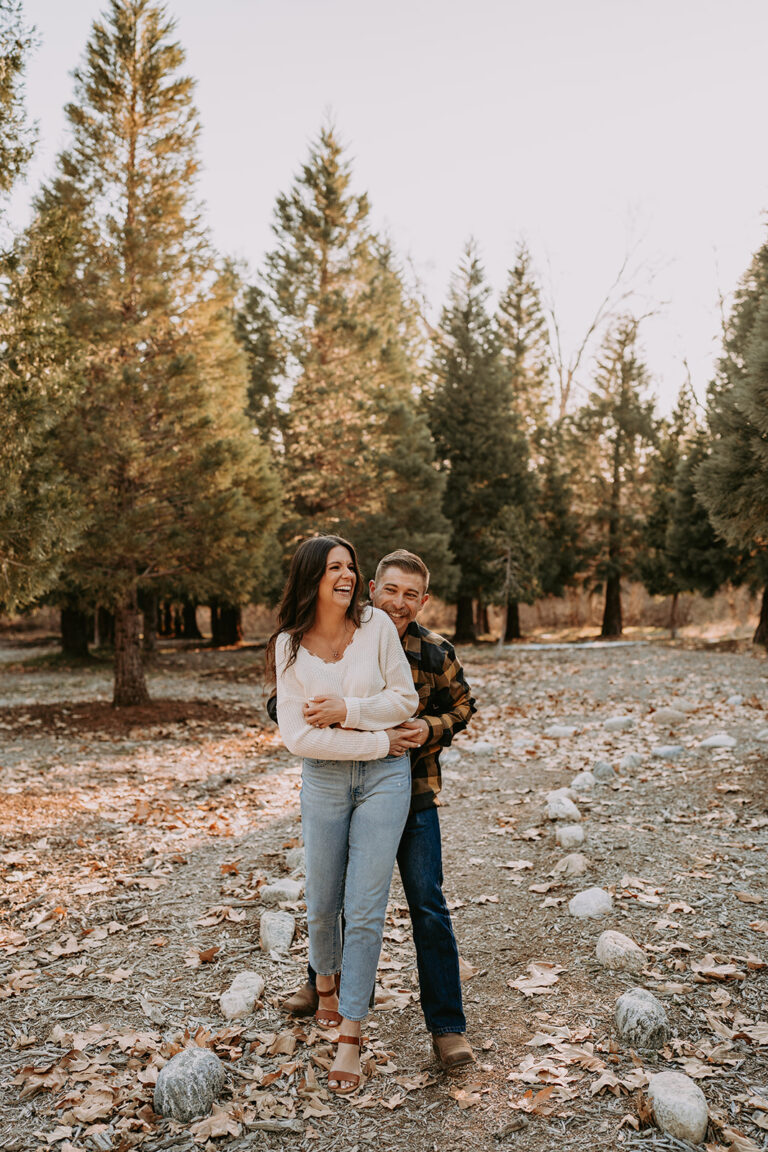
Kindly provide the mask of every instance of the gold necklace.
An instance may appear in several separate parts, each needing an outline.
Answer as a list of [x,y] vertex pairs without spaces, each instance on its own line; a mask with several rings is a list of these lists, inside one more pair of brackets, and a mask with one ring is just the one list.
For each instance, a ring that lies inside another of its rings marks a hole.
[[342,642],[339,648],[335,648],[331,645],[331,652],[333,660],[337,660],[340,658],[340,654],[348,631],[346,618],[345,620],[344,629],[342,636]]

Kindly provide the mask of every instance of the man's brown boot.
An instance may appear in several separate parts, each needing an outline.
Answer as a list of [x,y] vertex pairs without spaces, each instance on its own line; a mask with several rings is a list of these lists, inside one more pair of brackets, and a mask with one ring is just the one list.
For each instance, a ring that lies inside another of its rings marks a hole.
[[280,1004],[282,1011],[292,1015],[302,1017],[314,1015],[318,1005],[318,996],[315,986],[307,981]]
[[464,1035],[459,1033],[447,1033],[449,1034],[433,1035],[433,1051],[443,1070],[450,1071],[475,1062],[474,1053]]

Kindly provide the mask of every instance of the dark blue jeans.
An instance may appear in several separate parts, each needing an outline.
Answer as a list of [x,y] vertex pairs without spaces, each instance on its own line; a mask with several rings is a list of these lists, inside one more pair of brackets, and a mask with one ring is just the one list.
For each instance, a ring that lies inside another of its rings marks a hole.
[[[438,809],[431,807],[409,814],[397,853],[397,862],[411,917],[413,936],[417,957],[421,1004],[427,1028],[432,1034],[463,1033],[467,1030],[463,1011],[457,947],[450,916],[443,893],[442,853]],[[315,972],[308,966],[309,979],[314,984]]]

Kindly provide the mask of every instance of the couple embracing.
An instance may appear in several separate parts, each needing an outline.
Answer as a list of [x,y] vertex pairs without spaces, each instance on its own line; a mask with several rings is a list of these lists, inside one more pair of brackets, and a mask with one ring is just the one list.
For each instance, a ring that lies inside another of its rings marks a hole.
[[435,1053],[444,1068],[452,1069],[474,1061],[465,1036],[457,947],[443,893],[440,831],[436,805],[441,783],[439,753],[468,722],[476,707],[451,644],[419,625],[415,618],[427,599],[429,573],[421,558],[402,549],[383,557],[369,586],[372,604],[362,606],[363,583],[353,545],[336,536],[322,536],[303,541],[294,555],[278,615],[278,626],[268,645],[268,664],[276,678],[276,716],[284,742],[291,752],[302,757],[301,813],[307,873],[306,894],[309,941],[309,980],[283,1006],[298,1015],[314,1014],[319,1024],[339,1028],[338,1044],[327,1087],[338,1095],[354,1092],[360,1082],[360,1028],[372,1001],[392,871],[396,859],[412,919],[422,1007]]

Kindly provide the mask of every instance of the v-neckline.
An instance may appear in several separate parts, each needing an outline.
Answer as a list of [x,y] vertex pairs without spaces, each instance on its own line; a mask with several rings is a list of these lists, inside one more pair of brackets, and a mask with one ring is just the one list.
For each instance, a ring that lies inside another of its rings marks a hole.
[[354,627],[353,632],[351,637],[345,646],[340,656],[336,659],[326,660],[306,647],[303,643],[300,646],[302,650],[314,659],[326,665],[333,666],[341,663],[354,642],[360,627]]

